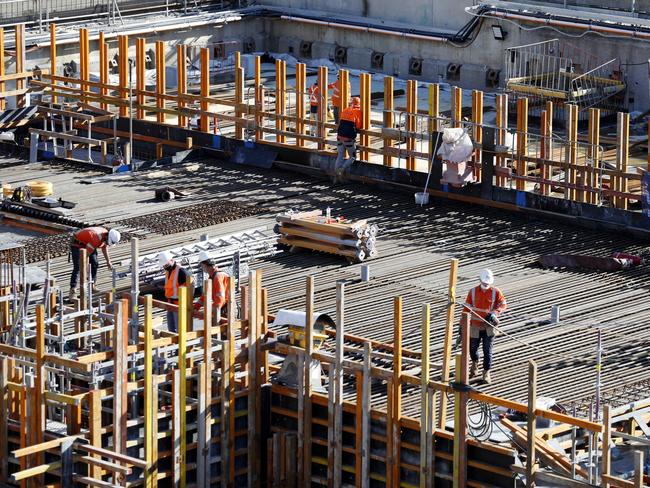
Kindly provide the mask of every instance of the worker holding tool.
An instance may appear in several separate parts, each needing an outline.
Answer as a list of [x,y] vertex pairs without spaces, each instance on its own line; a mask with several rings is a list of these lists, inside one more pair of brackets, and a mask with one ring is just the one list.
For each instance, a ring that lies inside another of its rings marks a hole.
[[[202,271],[208,276],[212,283],[212,304],[214,312],[215,323],[219,324],[221,317],[225,315],[228,299],[228,291],[230,278],[228,274],[220,271],[214,260],[211,259],[207,252],[203,251],[199,255],[199,260]],[[194,303],[194,309],[198,311],[204,306],[205,298],[205,293]]]
[[[360,99],[354,96],[351,100],[350,106],[343,110],[337,132],[337,142],[338,156],[335,165],[335,180],[339,178],[343,173],[356,159],[356,143],[357,132],[361,127],[362,116],[360,105]],[[348,159],[344,159],[347,151]]]
[[[310,87],[308,91],[310,106],[310,110],[309,117],[310,121],[316,123],[318,120],[318,114],[320,94],[320,90],[317,80]],[[310,125],[309,134],[313,135],[317,135],[317,130],[316,125]]]
[[109,270],[113,269],[108,247],[116,245],[120,240],[121,236],[119,231],[99,226],[83,228],[75,232],[70,243],[70,254],[72,259],[73,269],[70,282],[69,299],[71,301],[77,298],[77,287],[80,269],[80,249],[86,249],[90,263],[92,284],[92,291],[97,292],[96,282],[99,265],[97,254],[97,250],[101,249],[106,261],[107,266]]
[[[336,81],[328,85],[328,89],[333,90],[331,99],[333,108],[334,119],[336,124],[338,124],[340,120],[340,116],[342,112],[341,107],[342,103],[341,96],[341,86],[340,73],[338,73]],[[348,94],[351,90],[351,86],[348,80]]]
[[469,291],[463,310],[470,313],[470,354],[471,360],[470,379],[477,375],[479,358],[478,349],[482,342],[483,356],[483,381],[488,384],[492,383],[490,372],[492,366],[493,352],[494,326],[499,326],[499,317],[507,308],[506,299],[500,290],[493,286],[494,280],[494,273],[489,269],[484,269],[479,273],[480,284]]
[[[158,256],[159,265],[165,270],[165,278],[164,291],[167,302],[171,304],[178,305],[178,291],[180,287],[186,286],[188,274],[186,270],[179,265],[174,259],[170,251],[163,251]],[[167,325],[170,332],[177,333],[178,315],[178,311],[174,312],[167,310]]]

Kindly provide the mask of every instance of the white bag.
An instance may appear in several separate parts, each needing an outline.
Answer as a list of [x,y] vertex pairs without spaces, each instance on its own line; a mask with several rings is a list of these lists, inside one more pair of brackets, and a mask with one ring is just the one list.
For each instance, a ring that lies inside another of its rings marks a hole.
[[462,163],[470,160],[474,151],[473,142],[464,128],[444,128],[442,138],[443,142],[440,147],[437,154],[441,157],[443,161],[447,161],[455,163]]

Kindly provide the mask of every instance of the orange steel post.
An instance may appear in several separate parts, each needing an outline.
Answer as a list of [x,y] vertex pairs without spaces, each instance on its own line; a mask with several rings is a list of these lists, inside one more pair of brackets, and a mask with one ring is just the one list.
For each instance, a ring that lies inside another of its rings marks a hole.
[[[155,46],[156,68],[156,94],[158,95],[156,98],[156,107],[160,109],[165,109],[165,98],[159,95],[166,95],[166,70],[165,45],[164,41],[156,41]],[[163,112],[157,112],[157,121],[160,123],[166,123],[167,114]]]
[[[568,154],[566,159],[569,166],[567,173],[568,176],[567,181],[570,185],[576,185],[577,181],[577,170],[575,166],[577,165],[577,137],[578,115],[578,109],[577,105],[566,105],[568,117],[566,126],[567,132],[567,150]],[[565,194],[571,200],[576,200],[578,194],[576,188],[568,188]]]
[[[548,112],[542,109],[540,119],[540,132],[541,137],[540,146],[540,158],[544,161],[550,159],[548,148],[549,143],[548,138]],[[549,195],[550,187],[545,181],[550,179],[549,175],[550,173],[551,167],[543,162],[540,167],[540,174],[542,181],[540,184],[540,193],[543,195]]]
[[[17,24],[15,27],[15,57],[16,73],[24,73],[25,69],[25,24]],[[18,107],[25,107],[25,95],[18,95],[16,98],[16,103]],[[16,81],[16,89],[21,90],[25,88],[25,80],[19,77]]]
[[[200,52],[201,85],[200,88],[202,99],[200,105],[201,111],[206,112],[208,111],[208,102],[204,99],[210,96],[210,53],[208,48],[202,48]],[[209,124],[209,119],[207,115],[200,115],[200,130],[207,133],[210,129]]]
[[[527,163],[523,158],[527,156],[528,150],[527,134],[528,130],[528,98],[521,98],[517,100],[517,151],[516,172],[517,176],[527,176]],[[517,179],[516,184],[516,189],[519,191],[525,191],[525,181],[521,179]]]
[[[83,28],[79,30],[80,50],[80,78],[82,82],[88,82],[90,77],[89,75],[90,71],[89,63],[90,49],[89,43],[88,30]],[[83,92],[87,92],[90,86],[86,83],[81,83],[80,87]]]
[[[57,56],[56,33],[56,23],[51,23],[49,27],[50,35],[50,74],[54,77],[57,73],[56,67],[57,65]],[[51,99],[53,104],[58,103],[58,97],[53,94]],[[4,66],[0,66],[0,76],[2,76],[4,70]],[[4,84],[0,82],[0,92],[3,92]],[[57,84],[57,80],[52,80],[53,85]],[[2,54],[0,54],[0,64],[2,64]],[[2,44],[0,41],[0,46]],[[0,105],[2,102],[0,100]],[[0,108],[2,108],[1,104]]]
[[295,142],[298,147],[304,147],[304,138],[301,136],[304,135],[305,101],[306,91],[306,65],[303,63],[296,63],[296,115],[295,119],[296,129],[296,137]]
[[406,147],[408,154],[406,160],[408,170],[412,171],[416,171],[416,157],[411,153],[415,151],[415,138],[413,134],[416,130],[417,121],[416,116],[418,111],[417,96],[417,82],[414,80],[408,80],[407,83],[407,130],[409,133],[406,140]]
[[238,139],[244,139],[244,125],[241,121],[244,115],[242,108],[244,102],[245,80],[244,68],[240,66],[235,68],[235,100],[236,104],[235,109],[235,114],[238,119],[235,123],[235,137]]
[[276,134],[276,142],[284,144],[286,141],[286,137],[283,133],[286,129],[286,122],[284,118],[285,114],[286,94],[285,90],[286,82],[286,63],[281,60],[276,60],[276,130],[280,132]]
[[145,97],[144,92],[146,88],[145,76],[146,68],[145,38],[136,38],[136,103],[138,106],[136,109],[136,118],[141,120],[145,118],[145,111],[142,107],[145,102]]
[[[627,172],[629,156],[629,126],[630,118],[629,113],[618,113],[617,128],[617,135],[616,168],[619,173],[615,178],[616,184],[614,189],[618,192],[623,193],[627,193],[628,189],[628,179],[623,174]],[[628,204],[627,197],[618,196],[613,199],[616,208],[627,210]]]
[[[371,75],[367,73],[362,73],[360,76],[360,92],[361,106],[362,120],[361,122],[362,130],[367,131],[370,129],[371,113]],[[370,143],[370,138],[368,134],[362,134],[360,138],[361,147],[369,147]],[[360,155],[360,159],[364,161],[369,161],[370,155],[369,151],[366,149],[361,149]]]
[[452,126],[455,128],[461,127],[462,115],[462,89],[458,87],[454,86],[452,89],[452,105],[451,110]]
[[[506,137],[508,122],[508,95],[504,94],[496,94],[496,115],[497,137],[497,145],[505,145]],[[504,156],[497,156],[496,163],[498,167],[505,167],[506,164]],[[505,176],[496,176],[496,182],[497,186],[501,187],[505,185]]]
[[318,150],[324,150],[325,146],[324,139],[325,141],[327,129],[326,125],[328,118],[328,109],[329,105],[328,100],[328,71],[326,67],[320,65],[318,72],[319,99],[318,116],[318,120],[319,124],[317,133],[319,138],[318,145]]
[[262,113],[265,110],[263,106],[264,104],[264,89],[261,82],[261,56],[255,56],[254,71],[255,69],[254,78],[255,106],[255,115],[256,134],[255,136],[257,141],[263,140],[263,134],[262,128],[264,119]]
[[[122,100],[126,102],[128,98],[128,79],[129,75],[128,70],[128,36],[124,35],[120,35],[118,38],[118,57],[120,97]],[[128,108],[125,102],[119,109],[119,113],[121,117],[126,117],[128,114]]]
[[341,98],[340,113],[342,113],[344,109],[348,107],[351,95],[350,90],[349,74],[348,70],[342,69],[339,71],[340,77],[340,90]]
[[[393,112],[394,108],[394,80],[392,76],[386,76],[384,79],[384,101],[383,122],[383,126],[388,129],[392,129],[394,124],[394,116]],[[383,142],[383,164],[389,167],[393,167],[393,156],[386,152],[392,148],[393,139],[389,137],[384,137]]]
[[[473,90],[472,95],[472,116],[474,141],[478,144],[482,143],[483,106],[483,92],[478,90]],[[481,150],[477,149],[474,154],[474,176],[477,182],[481,180]]]
[[[591,161],[591,165],[589,169],[588,186],[593,190],[598,188],[600,184],[599,179],[600,158],[599,149],[600,117],[600,110],[596,108],[589,108],[589,121],[588,156]],[[586,199],[587,203],[596,204],[598,203],[598,193],[589,190],[586,195]]]
[[177,92],[178,96],[178,106],[179,110],[178,121],[178,126],[183,128],[187,126],[187,117],[179,112],[186,107],[186,103],[182,96],[187,95],[187,48],[185,44],[177,44],[177,70],[178,88]]
[[[108,74],[108,45],[105,41],[105,37],[104,32],[99,32],[99,60],[100,68],[99,70],[100,84],[104,85],[108,84],[109,77]],[[102,98],[108,94],[108,90],[105,86],[101,86],[99,92]],[[106,102],[101,102],[99,107],[103,110],[107,110],[108,106]]]

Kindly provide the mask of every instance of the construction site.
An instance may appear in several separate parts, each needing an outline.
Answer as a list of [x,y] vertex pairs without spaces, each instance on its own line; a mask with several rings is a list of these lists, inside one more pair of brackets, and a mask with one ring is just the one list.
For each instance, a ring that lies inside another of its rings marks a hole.
[[649,3],[601,0],[503,1],[416,0],[406,5],[379,0],[316,2],[309,0],[225,1],[191,0],[0,0],[0,486],[15,487],[455,487],[579,487],[641,488],[650,485],[650,293]]

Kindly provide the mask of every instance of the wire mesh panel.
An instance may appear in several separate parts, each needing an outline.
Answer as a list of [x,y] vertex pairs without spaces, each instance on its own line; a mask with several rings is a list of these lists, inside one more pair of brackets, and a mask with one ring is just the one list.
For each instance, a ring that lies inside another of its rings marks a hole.
[[546,101],[553,101],[557,109],[554,113],[554,118],[561,123],[565,120],[564,104],[574,104],[579,107],[581,119],[586,119],[586,109],[594,107],[600,108],[603,115],[612,114],[622,109],[624,104],[623,94],[626,88],[617,58],[603,62],[592,54],[566,43],[561,43],[557,38],[548,41],[520,46],[506,49],[506,90],[513,95],[510,102],[515,103],[518,97],[526,97],[529,101],[529,113],[533,116],[540,116]]

